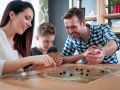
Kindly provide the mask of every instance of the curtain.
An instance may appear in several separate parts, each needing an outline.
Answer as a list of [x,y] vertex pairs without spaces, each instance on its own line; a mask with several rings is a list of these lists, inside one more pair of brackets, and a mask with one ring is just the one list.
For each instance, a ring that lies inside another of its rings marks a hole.
[[42,23],[49,20],[48,15],[48,0],[39,0],[39,7],[40,5],[39,12],[39,22]]

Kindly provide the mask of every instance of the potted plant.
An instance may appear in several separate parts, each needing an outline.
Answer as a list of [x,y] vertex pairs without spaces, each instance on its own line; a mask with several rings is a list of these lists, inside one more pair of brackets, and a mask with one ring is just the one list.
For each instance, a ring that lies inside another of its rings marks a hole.
[[110,7],[112,11],[112,13],[120,13],[120,0],[110,0],[108,4],[108,7]]

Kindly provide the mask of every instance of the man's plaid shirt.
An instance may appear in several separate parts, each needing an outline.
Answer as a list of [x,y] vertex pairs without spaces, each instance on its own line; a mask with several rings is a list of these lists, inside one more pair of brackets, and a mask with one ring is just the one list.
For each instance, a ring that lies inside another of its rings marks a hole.
[[[69,56],[73,55],[76,50],[77,50],[79,54],[84,53],[87,49],[89,47],[93,45],[99,45],[99,44],[103,46],[110,40],[115,40],[117,44],[119,50],[120,48],[120,40],[115,36],[115,32],[114,34],[108,24],[92,25],[87,24],[85,25],[89,28],[90,32],[90,37],[88,41],[86,42],[80,39],[76,39],[78,40],[72,38],[71,36],[68,36],[67,41],[66,39],[65,45],[62,52],[65,56]],[[114,54],[110,56],[106,56],[103,61],[102,63],[107,64],[114,64],[118,63],[117,56],[116,58],[116,53],[114,53]],[[83,63],[85,63],[85,60],[83,60]]]

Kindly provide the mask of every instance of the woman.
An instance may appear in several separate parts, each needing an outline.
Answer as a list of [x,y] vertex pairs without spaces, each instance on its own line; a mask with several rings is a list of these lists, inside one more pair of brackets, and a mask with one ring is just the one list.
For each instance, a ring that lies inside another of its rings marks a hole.
[[32,42],[32,38],[34,25],[34,17],[35,15],[33,7],[30,3],[24,1],[20,1],[14,0],[15,1],[11,1],[7,6],[3,15],[0,25],[0,77],[3,74],[15,71],[26,66],[30,64],[32,64],[37,67],[42,65],[42,66],[46,67],[50,66],[54,66],[57,64],[53,61],[52,57],[51,59],[48,55],[41,55],[33,56],[29,56],[31,43]]

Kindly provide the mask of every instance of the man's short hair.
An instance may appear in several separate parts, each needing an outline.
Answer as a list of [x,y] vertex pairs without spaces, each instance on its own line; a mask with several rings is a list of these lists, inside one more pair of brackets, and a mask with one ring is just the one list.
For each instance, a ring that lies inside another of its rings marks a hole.
[[73,17],[73,16],[77,16],[80,22],[83,22],[81,21],[85,20],[85,18],[84,11],[82,9],[74,7],[75,8],[72,8],[66,11],[63,17],[63,19],[69,19]]

